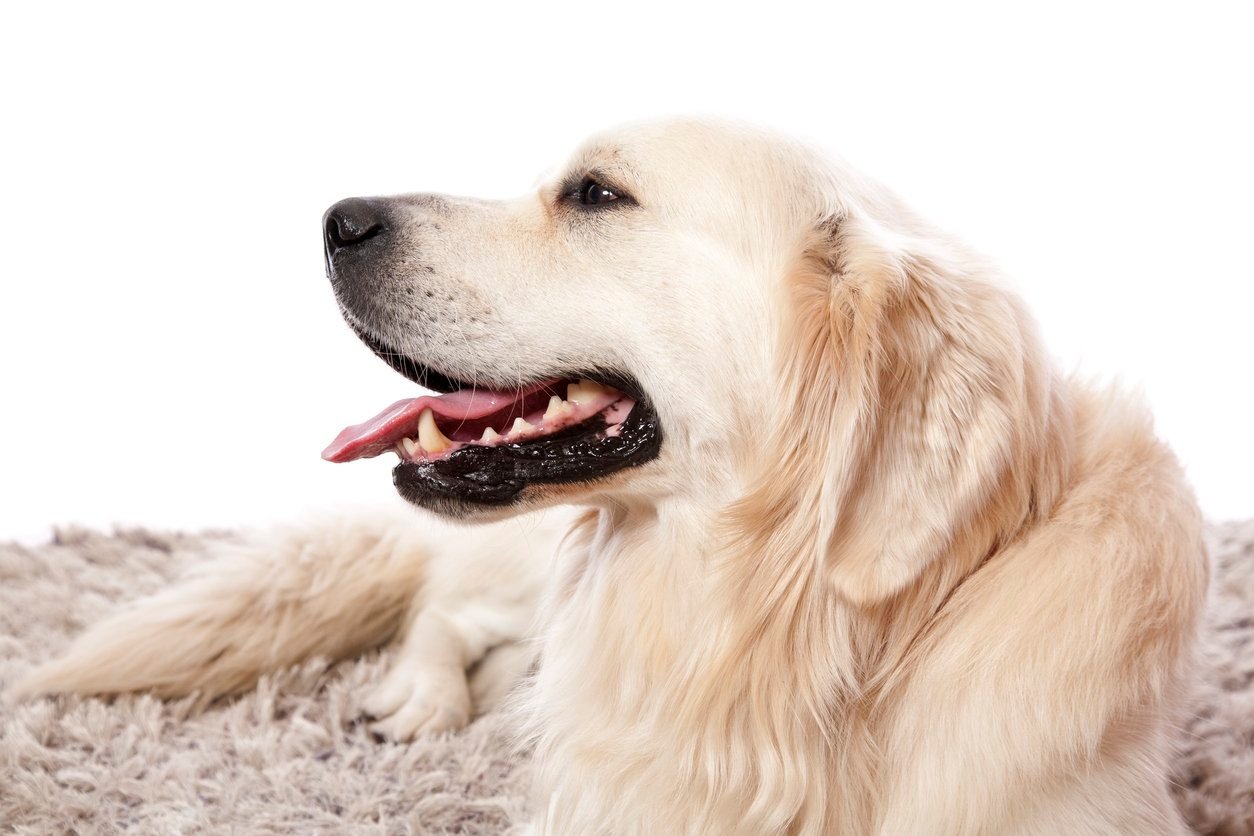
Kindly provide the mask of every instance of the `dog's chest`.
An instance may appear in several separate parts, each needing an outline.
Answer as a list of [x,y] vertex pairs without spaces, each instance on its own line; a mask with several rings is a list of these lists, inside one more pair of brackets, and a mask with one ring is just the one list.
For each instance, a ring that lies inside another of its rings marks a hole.
[[756,648],[730,647],[729,636],[699,581],[661,572],[653,576],[637,567],[619,573],[592,567],[572,588],[569,597],[554,606],[533,696],[537,722],[537,774],[547,802],[550,832],[598,832],[604,821],[638,822],[637,829],[616,827],[614,833],[824,833],[833,821],[864,821],[869,811],[857,808],[862,786],[874,775],[869,736],[853,710],[825,704],[795,660],[755,658]]

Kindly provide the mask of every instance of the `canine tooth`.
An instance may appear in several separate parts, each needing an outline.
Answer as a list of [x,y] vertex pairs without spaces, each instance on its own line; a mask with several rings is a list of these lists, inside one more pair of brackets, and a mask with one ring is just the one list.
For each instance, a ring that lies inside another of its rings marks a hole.
[[591,402],[599,396],[607,394],[610,390],[595,381],[581,379],[577,382],[568,385],[567,400],[576,404],[584,405]]
[[572,409],[569,403],[562,399],[557,395],[553,395],[550,399],[546,410],[543,417],[544,421],[548,422],[562,416],[569,415]]
[[490,426],[484,430],[480,440],[483,443],[487,444],[494,443],[500,440],[501,436]]
[[411,438],[405,437],[401,439],[401,444],[406,454],[410,457],[414,457],[418,448],[418,444]]
[[515,419],[509,433],[511,437],[533,430],[534,426],[521,417]]
[[451,448],[452,442],[443,435],[436,424],[432,410],[429,408],[424,410],[419,419],[419,446],[428,453],[439,453]]

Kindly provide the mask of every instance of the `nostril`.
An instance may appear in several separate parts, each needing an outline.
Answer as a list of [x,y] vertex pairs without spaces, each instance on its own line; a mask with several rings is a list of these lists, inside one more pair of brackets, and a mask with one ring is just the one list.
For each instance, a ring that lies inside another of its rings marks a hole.
[[338,248],[360,243],[373,237],[383,231],[383,226],[377,222],[363,228],[341,218],[333,218],[328,220],[326,232],[329,240]]
[[381,214],[370,202],[359,198],[351,198],[339,202],[330,208],[324,217],[324,233],[328,251],[332,253],[339,249],[360,244],[376,236],[385,231]]

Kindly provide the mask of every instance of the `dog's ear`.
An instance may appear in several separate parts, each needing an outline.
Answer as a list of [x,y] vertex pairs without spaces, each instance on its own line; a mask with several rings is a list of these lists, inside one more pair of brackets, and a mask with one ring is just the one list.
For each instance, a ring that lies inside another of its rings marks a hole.
[[890,230],[868,219],[849,215],[824,224],[787,282],[781,310],[779,360],[784,403],[772,449],[752,493],[737,510],[773,532],[758,554],[811,554],[840,594],[859,605],[881,601],[906,587],[942,555],[961,555],[948,570],[966,572],[958,563],[981,559],[995,539],[1023,524],[1048,497],[1035,496],[1051,482],[1041,478],[1051,402],[1050,373],[1039,353],[1032,323],[1017,302],[988,278],[986,267],[953,251],[939,238]]

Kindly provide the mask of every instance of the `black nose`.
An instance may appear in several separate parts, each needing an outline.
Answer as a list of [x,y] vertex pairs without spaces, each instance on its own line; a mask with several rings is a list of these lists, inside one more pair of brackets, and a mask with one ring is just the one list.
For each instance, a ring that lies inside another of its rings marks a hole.
[[324,233],[327,255],[331,256],[338,250],[360,244],[384,232],[383,217],[378,208],[369,201],[361,198],[349,198],[334,204],[324,215]]

